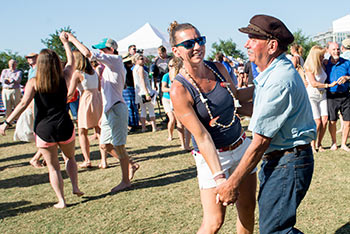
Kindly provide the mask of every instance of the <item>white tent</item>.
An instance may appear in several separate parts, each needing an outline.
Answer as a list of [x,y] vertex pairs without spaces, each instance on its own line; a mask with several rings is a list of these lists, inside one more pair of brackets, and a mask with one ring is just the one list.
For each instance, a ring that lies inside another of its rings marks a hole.
[[167,49],[167,53],[171,51],[171,47],[169,43],[168,35],[160,32],[155,27],[148,23],[146,24],[133,33],[121,40],[117,42],[118,44],[118,50],[121,55],[127,54],[129,45],[136,45],[136,49],[144,49],[144,55],[157,55],[157,49],[161,44]]

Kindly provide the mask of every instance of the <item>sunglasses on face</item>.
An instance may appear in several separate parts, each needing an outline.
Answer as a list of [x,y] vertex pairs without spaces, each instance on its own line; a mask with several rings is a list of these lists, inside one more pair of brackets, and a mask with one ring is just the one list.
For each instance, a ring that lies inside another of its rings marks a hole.
[[175,47],[182,46],[186,49],[192,49],[195,45],[195,43],[198,43],[200,46],[205,45],[206,41],[206,37],[204,36],[202,36],[197,38],[184,41],[176,45],[175,46]]

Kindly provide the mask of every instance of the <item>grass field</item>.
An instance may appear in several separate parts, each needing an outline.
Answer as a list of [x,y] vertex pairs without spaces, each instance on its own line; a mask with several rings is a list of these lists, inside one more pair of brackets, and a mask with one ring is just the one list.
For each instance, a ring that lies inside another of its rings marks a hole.
[[[81,190],[86,193],[82,198],[78,198],[71,193],[71,187],[69,179],[64,171],[64,164],[61,160],[61,166],[65,184],[65,195],[69,208],[59,210],[52,207],[56,201],[56,197],[49,183],[47,168],[35,169],[28,164],[36,149],[33,143],[12,142],[14,129],[10,129],[5,137],[0,136],[0,233],[160,233],[195,233],[201,222],[202,215],[194,161],[191,154],[180,150],[178,138],[168,143],[166,130],[156,132],[136,133],[128,136],[127,151],[141,166],[134,179],[132,189],[112,195],[108,192],[120,181],[121,175],[119,164],[114,158],[109,157],[109,168],[103,170],[97,168],[100,159],[97,140],[92,142],[91,155],[94,168],[90,169],[79,169],[79,182]],[[307,233],[350,233],[350,153],[340,150],[334,152],[328,151],[315,154],[315,171],[310,190],[299,208],[298,213],[297,227]],[[225,223],[219,233],[235,233],[236,212],[234,207],[229,207]],[[78,162],[83,160],[78,142],[76,142],[76,158]],[[330,144],[328,132],[323,145],[328,148]],[[256,210],[256,221],[255,232],[258,233],[258,213]]]

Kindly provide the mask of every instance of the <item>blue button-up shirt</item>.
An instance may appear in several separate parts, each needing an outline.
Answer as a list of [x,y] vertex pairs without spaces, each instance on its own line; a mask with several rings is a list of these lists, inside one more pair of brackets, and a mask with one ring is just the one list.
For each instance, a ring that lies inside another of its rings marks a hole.
[[262,72],[253,81],[255,85],[254,102],[253,114],[248,128],[253,132],[267,137],[272,138],[270,145],[265,154],[276,150],[282,150],[309,143],[316,138],[316,126],[313,117],[310,102],[303,82],[290,60],[289,61],[283,53],[278,57]]
[[[332,82],[337,81],[340,77],[350,75],[350,61],[340,57],[337,63],[333,64],[329,58],[326,68],[327,77],[326,82],[327,83],[331,84]],[[341,93],[348,92],[349,88],[349,82],[345,82],[344,84],[338,85],[333,86],[335,87],[330,87],[328,91],[333,92]]]

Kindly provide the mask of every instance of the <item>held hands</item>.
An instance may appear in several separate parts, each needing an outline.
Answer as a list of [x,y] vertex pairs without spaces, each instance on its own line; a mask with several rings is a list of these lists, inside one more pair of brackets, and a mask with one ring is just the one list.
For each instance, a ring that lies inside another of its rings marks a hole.
[[67,32],[63,31],[60,33],[60,39],[63,44],[66,43],[68,43],[68,36]]
[[338,85],[339,84],[340,85],[345,83],[345,82],[349,81],[350,77],[348,76],[343,76],[341,77],[336,81]]
[[224,206],[227,206],[231,204],[233,204],[237,201],[238,197],[239,194],[238,189],[233,188],[231,184],[225,178],[224,181],[219,184],[217,180],[217,183],[218,185],[215,191],[217,193],[216,198],[216,203],[222,202],[223,207]]
[[335,81],[330,84],[329,85],[328,87],[333,87],[338,84],[338,81]]

